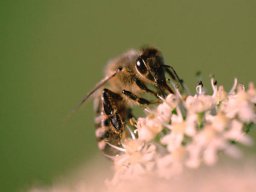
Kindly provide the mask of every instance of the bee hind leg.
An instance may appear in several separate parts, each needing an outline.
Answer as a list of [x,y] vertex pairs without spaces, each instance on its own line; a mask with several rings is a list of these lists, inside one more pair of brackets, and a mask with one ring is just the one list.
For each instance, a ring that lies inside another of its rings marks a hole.
[[130,107],[127,111],[127,116],[128,122],[129,122],[131,126],[136,127],[137,123],[137,119],[132,112],[132,110]]
[[108,116],[110,121],[114,128],[114,132],[119,133],[121,134],[124,129],[124,120],[120,113],[120,109],[121,107],[117,104],[120,103],[122,101],[122,97],[118,94],[115,93],[108,89],[104,89],[102,95],[103,110],[106,115]]

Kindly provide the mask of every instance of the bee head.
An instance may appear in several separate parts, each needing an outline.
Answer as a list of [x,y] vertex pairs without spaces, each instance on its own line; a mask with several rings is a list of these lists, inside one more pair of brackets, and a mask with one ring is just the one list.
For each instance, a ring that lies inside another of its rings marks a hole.
[[147,48],[142,50],[142,54],[137,58],[136,63],[136,69],[139,74],[144,78],[150,81],[151,82],[160,89],[164,88],[171,92],[173,92],[169,86],[167,85],[165,76],[164,63],[163,58],[161,54],[157,49],[153,48]]

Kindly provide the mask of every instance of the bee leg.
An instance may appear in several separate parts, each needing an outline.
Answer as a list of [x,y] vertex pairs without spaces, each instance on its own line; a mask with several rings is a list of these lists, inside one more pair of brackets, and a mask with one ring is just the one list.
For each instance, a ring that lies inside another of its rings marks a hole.
[[121,116],[118,111],[119,111],[117,102],[119,102],[123,99],[122,98],[120,95],[113,92],[108,89],[104,89],[102,95],[102,97],[103,109],[105,113],[109,118],[110,122],[113,125],[114,129],[115,127],[114,132],[119,133],[121,134],[124,129],[124,125],[123,120],[121,117]]
[[127,118],[131,126],[136,127],[137,123],[137,118],[133,115],[132,110],[130,107],[127,112]]
[[142,98],[141,98],[137,96],[131,92],[126,90],[123,90],[122,93],[128,97],[130,99],[134,101],[140,105],[148,105],[152,103],[146,99]]
[[137,78],[134,79],[136,84],[140,89],[152,94],[159,99],[159,95],[154,91],[150,89],[141,81]]
[[180,79],[173,67],[168,65],[164,65],[164,69],[169,75],[175,83],[176,84],[175,87],[176,88],[180,91],[183,92],[185,91],[184,83],[182,79]]

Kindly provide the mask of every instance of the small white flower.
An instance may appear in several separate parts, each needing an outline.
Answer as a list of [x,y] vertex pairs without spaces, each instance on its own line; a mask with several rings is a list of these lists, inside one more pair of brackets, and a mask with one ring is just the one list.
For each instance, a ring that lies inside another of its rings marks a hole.
[[223,86],[219,86],[217,89],[217,91],[215,94],[214,93],[212,97],[213,97],[217,106],[220,104],[221,104],[222,101],[226,100],[228,95],[226,91],[225,91]]
[[178,104],[178,96],[177,96],[173,94],[169,94],[164,101],[164,102],[168,104],[172,110],[176,108]]
[[254,85],[251,81],[251,83],[249,83],[249,85],[247,93],[249,97],[250,102],[254,103],[255,105],[256,103],[256,90]]
[[164,126],[164,124],[169,123],[170,123],[172,115],[172,112],[178,104],[176,96],[172,94],[171,94],[167,96],[167,97],[162,103],[158,105],[155,111],[149,112],[148,116],[144,118],[138,118],[137,125],[137,130],[140,140],[149,141],[151,141],[158,134],[163,130]]
[[237,92],[237,93],[233,95],[229,95],[227,100],[223,102],[222,108],[221,108],[226,114],[228,118],[234,118],[237,116],[238,116],[240,120],[246,123],[252,122],[256,123],[256,120],[255,107],[251,101],[253,97],[240,87]]
[[224,131],[225,128],[227,128],[230,122],[229,118],[227,118],[225,114],[221,112],[219,112],[215,115],[207,114],[205,116],[206,121],[212,124],[214,124],[214,128],[217,132],[221,132]]
[[168,123],[170,121],[172,113],[173,108],[169,107],[171,106],[169,105],[165,102],[161,104],[157,107],[156,113],[157,117],[161,123]]
[[187,114],[186,121],[186,128],[185,132],[187,136],[193,137],[196,133],[197,129],[196,131],[197,128],[196,127],[198,123],[197,121],[198,119],[198,115],[196,114],[190,113],[192,114]]
[[170,133],[162,137],[161,142],[162,144],[167,145],[167,148],[169,152],[171,152],[175,150],[177,148],[181,146],[184,136],[186,128],[186,122],[184,122],[182,116],[180,115],[173,115],[172,118],[172,124],[169,126],[167,127],[170,129]]
[[214,98],[213,100],[212,96],[204,95],[198,95],[194,96],[188,96],[188,97],[185,102],[185,106],[189,113],[199,113],[204,112],[213,108],[214,104]]
[[153,114],[149,114],[146,118],[138,118],[137,125],[137,129],[138,135],[140,139],[140,140],[149,141],[153,139],[154,139],[155,136],[162,131],[163,127],[162,122],[158,119],[156,115],[152,113]]
[[243,125],[240,121],[236,120],[232,120],[232,121],[228,130],[224,133],[224,137],[227,139],[237,142],[238,142],[245,145],[252,145],[252,141],[250,137],[243,132]]
[[227,140],[224,139],[216,130],[213,125],[206,125],[203,130],[199,131],[198,134],[193,137],[193,139],[192,143],[187,146],[188,155],[187,166],[192,167],[198,167],[202,161],[208,165],[212,165],[217,162],[218,156],[217,152],[218,152],[225,149],[228,150],[227,147]]
[[140,175],[144,173],[144,174],[152,170],[155,164],[154,158],[155,158],[156,151],[156,147],[153,145],[140,140],[136,140],[128,139],[130,140],[125,140],[123,146],[125,150],[126,151],[122,154],[114,158],[115,171],[115,175],[113,179],[113,183],[117,183],[115,182],[120,178],[126,179],[131,177]]

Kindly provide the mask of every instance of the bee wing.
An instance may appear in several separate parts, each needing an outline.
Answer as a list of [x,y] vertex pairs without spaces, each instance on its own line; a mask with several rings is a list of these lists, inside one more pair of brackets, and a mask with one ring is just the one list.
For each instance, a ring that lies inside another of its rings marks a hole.
[[101,87],[104,85],[118,73],[122,71],[122,68],[118,68],[114,73],[109,76],[108,76],[100,81],[95,87],[93,90],[83,97],[83,98],[79,104],[75,107],[73,109],[67,116],[65,119],[65,121],[69,120],[73,114],[77,111],[86,100]]
[[108,76],[100,81],[95,87],[93,90],[83,97],[83,98],[79,104],[76,108],[78,108],[92,95],[100,88],[104,85],[111,79],[116,76],[116,74],[120,72],[122,69],[123,68],[118,68],[118,70],[114,72],[109,76]]

